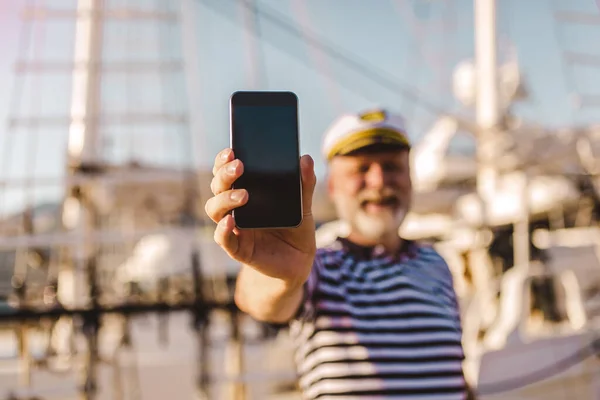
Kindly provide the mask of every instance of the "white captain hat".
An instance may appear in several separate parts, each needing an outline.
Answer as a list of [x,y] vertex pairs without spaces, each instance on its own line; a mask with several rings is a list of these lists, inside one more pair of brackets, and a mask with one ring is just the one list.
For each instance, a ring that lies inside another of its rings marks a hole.
[[377,109],[355,114],[347,114],[340,117],[331,125],[325,133],[322,150],[324,158],[328,161],[337,155],[345,155],[365,147],[379,144],[400,147],[410,148],[410,143],[406,131],[404,119],[401,115],[391,113],[384,109]]

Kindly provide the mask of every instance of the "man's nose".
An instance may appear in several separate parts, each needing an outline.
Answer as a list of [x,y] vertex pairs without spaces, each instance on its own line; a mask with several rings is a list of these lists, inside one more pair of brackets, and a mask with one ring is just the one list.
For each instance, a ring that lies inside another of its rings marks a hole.
[[385,186],[385,175],[384,170],[381,165],[377,164],[378,163],[373,163],[369,168],[365,177],[366,185],[372,188],[380,188]]

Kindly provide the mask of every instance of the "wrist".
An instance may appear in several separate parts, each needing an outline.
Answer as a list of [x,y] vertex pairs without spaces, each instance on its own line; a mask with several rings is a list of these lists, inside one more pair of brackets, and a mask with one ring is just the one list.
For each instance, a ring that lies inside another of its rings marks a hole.
[[293,280],[279,280],[280,294],[281,296],[286,297],[292,296],[303,288],[306,279],[297,279]]

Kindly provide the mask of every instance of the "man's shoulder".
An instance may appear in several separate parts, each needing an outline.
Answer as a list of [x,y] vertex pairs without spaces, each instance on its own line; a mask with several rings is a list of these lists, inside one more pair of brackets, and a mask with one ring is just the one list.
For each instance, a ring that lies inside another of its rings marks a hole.
[[435,248],[433,244],[426,242],[415,242],[415,244],[419,258],[428,268],[433,270],[438,278],[452,281],[452,274],[446,261],[440,253]]
[[317,249],[316,254],[316,258],[317,260],[326,264],[333,262],[339,261],[343,256],[346,252],[342,242],[339,240],[335,240],[333,241],[322,245]]
[[415,241],[411,243],[413,243],[415,248],[416,248],[419,255],[424,258],[439,261],[445,263],[445,261],[439,252],[435,249],[434,245],[428,242],[420,241]]
[[341,241],[342,240],[337,239],[336,240],[330,241],[326,243],[323,243],[318,246],[317,253],[324,253],[322,254],[329,253],[338,251],[342,251],[344,247]]

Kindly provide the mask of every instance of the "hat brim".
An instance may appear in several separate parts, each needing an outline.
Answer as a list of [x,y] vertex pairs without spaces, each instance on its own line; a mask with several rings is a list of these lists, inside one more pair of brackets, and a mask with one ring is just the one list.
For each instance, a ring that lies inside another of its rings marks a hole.
[[357,151],[375,146],[379,149],[384,150],[387,148],[391,149],[404,148],[410,148],[410,144],[404,133],[397,130],[386,128],[374,128],[357,132],[347,137],[340,141],[331,149],[327,155],[327,159],[329,160],[338,155],[348,155]]

